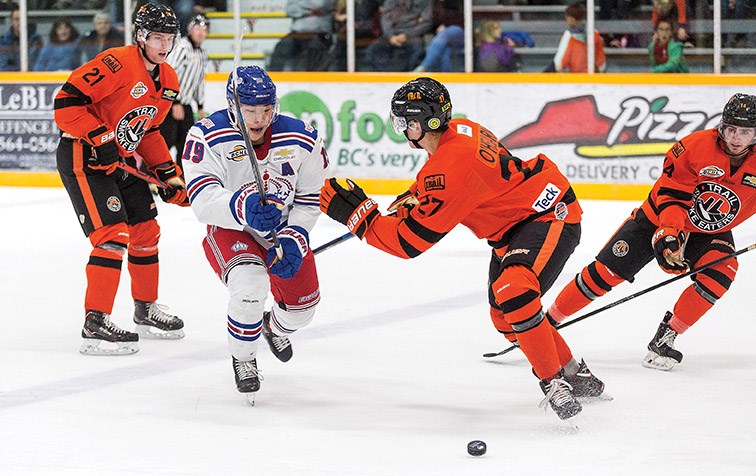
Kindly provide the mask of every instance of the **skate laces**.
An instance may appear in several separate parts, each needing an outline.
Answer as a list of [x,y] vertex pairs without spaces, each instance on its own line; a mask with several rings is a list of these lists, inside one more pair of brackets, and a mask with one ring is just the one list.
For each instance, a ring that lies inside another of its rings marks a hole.
[[110,316],[104,313],[102,323],[103,327],[116,334],[123,335],[127,334],[127,331],[117,326],[110,320]]
[[160,304],[156,302],[152,302],[147,304],[148,308],[148,318],[167,324],[171,323],[176,317],[164,311],[168,310],[168,306]]
[[553,401],[556,406],[562,406],[574,400],[574,398],[571,392],[573,388],[566,380],[559,378],[549,381],[549,388],[545,395],[544,399],[539,403],[539,408],[546,409],[550,401]]
[[259,370],[257,369],[255,361],[242,361],[237,359],[234,363],[234,367],[239,380],[244,380],[257,377],[260,381],[264,380]]
[[665,345],[673,349],[674,349],[674,341],[677,335],[675,331],[668,327],[666,331],[658,341],[656,346],[662,347],[660,346]]
[[280,336],[274,333],[273,332],[270,323],[270,317],[265,319],[264,325],[265,329],[269,335],[270,339],[274,346],[279,353],[291,345],[287,336]]

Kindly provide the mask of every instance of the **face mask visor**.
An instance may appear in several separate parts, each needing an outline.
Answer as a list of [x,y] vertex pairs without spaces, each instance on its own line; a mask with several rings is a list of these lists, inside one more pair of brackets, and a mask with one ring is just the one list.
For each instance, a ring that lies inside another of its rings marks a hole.
[[396,134],[403,134],[407,130],[408,124],[407,120],[405,117],[393,115],[393,111],[390,115],[390,119],[392,128]]

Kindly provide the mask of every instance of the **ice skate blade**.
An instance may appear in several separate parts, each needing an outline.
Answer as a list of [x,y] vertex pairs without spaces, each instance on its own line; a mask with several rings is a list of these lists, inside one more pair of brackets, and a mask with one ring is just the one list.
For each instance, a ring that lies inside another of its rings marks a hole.
[[243,395],[245,399],[245,403],[250,406],[255,406],[255,402],[256,392],[251,392],[247,393],[243,393],[242,395]]
[[139,351],[138,342],[109,342],[97,339],[84,339],[79,351],[82,355],[103,356],[111,356],[130,355]]
[[642,361],[642,365],[647,368],[664,371],[669,371],[679,362],[669,357],[662,356],[652,351],[649,351],[645,358]]
[[583,403],[591,403],[601,401],[612,401],[614,397],[604,391],[601,395],[597,396],[584,396],[576,397],[579,402]]
[[140,338],[156,340],[176,340],[184,338],[185,336],[183,329],[172,330],[168,331],[161,330],[155,327],[147,325],[137,324],[135,329]]

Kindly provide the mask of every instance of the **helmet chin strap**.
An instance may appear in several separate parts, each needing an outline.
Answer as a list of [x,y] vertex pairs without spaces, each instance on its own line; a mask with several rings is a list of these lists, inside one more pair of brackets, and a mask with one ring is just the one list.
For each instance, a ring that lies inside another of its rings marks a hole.
[[426,132],[423,130],[421,130],[421,136],[417,139],[416,140],[410,139],[407,133],[407,130],[405,130],[404,133],[405,136],[408,140],[410,142],[418,149],[423,149],[423,148],[419,143],[419,141],[423,139],[425,136]]

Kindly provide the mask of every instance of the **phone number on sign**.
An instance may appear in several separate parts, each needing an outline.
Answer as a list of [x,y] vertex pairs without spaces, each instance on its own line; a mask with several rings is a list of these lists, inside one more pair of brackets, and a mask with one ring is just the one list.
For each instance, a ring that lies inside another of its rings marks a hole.
[[0,152],[21,152],[26,151],[34,153],[55,152],[59,141],[58,136],[30,136],[24,137],[18,136],[14,137],[0,136]]

